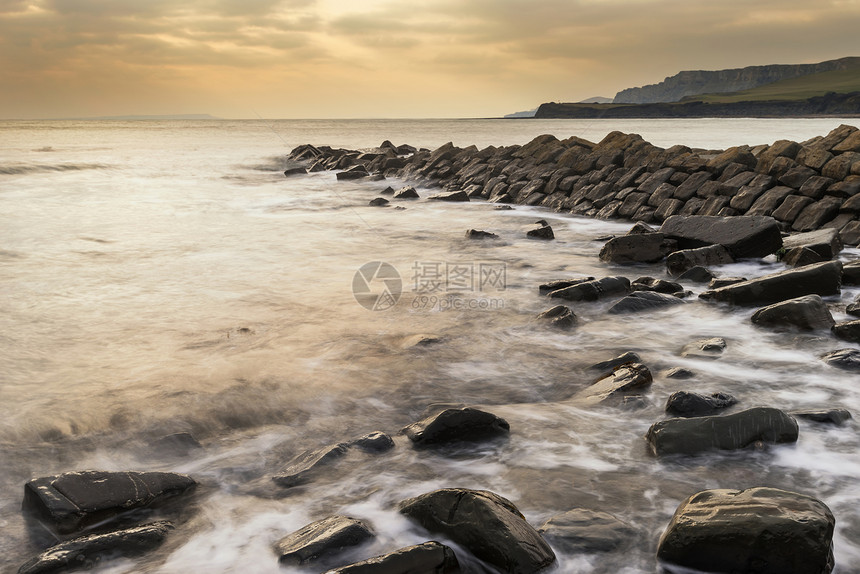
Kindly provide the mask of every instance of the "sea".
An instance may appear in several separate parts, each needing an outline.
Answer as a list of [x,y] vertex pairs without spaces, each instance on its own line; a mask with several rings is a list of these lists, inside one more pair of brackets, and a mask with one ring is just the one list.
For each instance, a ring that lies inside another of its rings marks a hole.
[[[457,205],[426,200],[435,191],[414,181],[338,181],[332,171],[284,178],[286,155],[299,144],[369,149],[388,141],[432,149],[449,141],[461,147],[524,144],[542,133],[598,141],[613,130],[637,133],[659,147],[681,144],[707,150],[812,138],[855,119],[822,119],[584,120],[386,120],[0,121],[0,572],[13,572],[51,540],[20,511],[26,481],[77,470],[171,471],[189,474],[201,484],[163,547],[142,557],[102,561],[93,573],[309,573],[315,568],[279,566],[272,544],[307,523],[338,513],[371,523],[377,538],[348,556],[354,561],[434,538],[397,513],[397,502],[446,486],[490,490],[511,500],[534,527],[574,507],[610,513],[639,533],[627,551],[604,554],[567,553],[556,547],[558,562],[548,573],[659,573],[654,550],[679,502],[703,489],[770,486],[813,495],[829,505],[836,518],[834,549],[837,573],[860,573],[860,439],[856,419],[841,427],[801,421],[797,444],[672,459],[656,459],[643,438],[650,425],[665,418],[665,399],[677,390],[734,394],[741,407],[770,406],[786,410],[844,408],[860,417],[858,374],[836,370],[818,359],[825,352],[855,346],[823,333],[774,332],[751,325],[752,310],[698,302],[703,285],[690,284],[687,304],[638,315],[606,315],[610,301],[573,304],[579,325],[567,332],[548,329],[534,318],[554,304],[537,292],[549,280],[612,275],[666,277],[663,265],[616,266],[599,261],[600,238],[627,232],[631,222],[594,220],[527,206],[502,212],[483,200]],[[399,431],[437,404],[465,404],[489,410],[510,422],[510,439],[441,452],[414,449]],[[595,380],[589,366],[627,351],[636,351],[655,376],[646,406],[638,410],[580,407],[570,398]],[[317,447],[351,440],[375,430],[390,433],[397,447],[381,455],[351,452],[305,485],[284,489],[270,480],[293,456]],[[681,357],[684,345],[703,337],[723,337],[728,347],[719,361]],[[770,258],[719,267],[718,275],[755,277],[785,268]],[[380,208],[367,205],[385,189],[414,184],[421,198]],[[860,291],[848,286],[827,300],[837,321]],[[555,241],[530,241],[525,234],[541,218],[552,224]],[[178,449],[164,437],[187,432],[200,444]],[[497,233],[497,241],[467,241],[468,228]],[[681,381],[663,376],[673,366],[691,369],[695,378]],[[860,250],[845,249],[842,260],[860,259]]]

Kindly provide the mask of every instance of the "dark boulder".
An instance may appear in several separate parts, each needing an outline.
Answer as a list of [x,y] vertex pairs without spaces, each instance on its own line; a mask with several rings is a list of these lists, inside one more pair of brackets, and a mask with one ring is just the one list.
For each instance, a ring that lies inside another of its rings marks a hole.
[[805,247],[795,247],[786,252],[782,257],[781,260],[786,266],[794,268],[815,264],[826,260],[813,250]]
[[850,411],[843,409],[832,409],[828,410],[804,411],[795,411],[788,413],[792,416],[819,423],[840,426],[852,418]]
[[309,524],[281,539],[275,544],[274,549],[281,564],[298,566],[338,555],[347,549],[360,545],[373,538],[374,534],[364,522],[356,519],[344,516],[332,516]]
[[780,272],[702,293],[699,298],[744,306],[767,305],[807,295],[817,294],[822,296],[838,294],[841,288],[842,266],[841,261],[830,261]]
[[415,188],[410,186],[405,186],[407,187],[403,187],[396,192],[393,197],[395,199],[417,199],[420,197]]
[[618,405],[623,401],[624,397],[633,394],[638,394],[642,391],[649,389],[653,381],[652,375],[647,367],[640,363],[628,363],[619,367],[614,371],[578,393],[573,397],[573,401],[587,406],[598,405]]
[[430,200],[453,202],[469,202],[470,200],[467,193],[461,190],[457,191],[444,192],[434,195],[428,197],[429,201]]
[[400,505],[400,512],[416,522],[430,532],[442,535],[464,548],[480,559],[499,569],[503,574],[526,574],[539,572],[555,563],[555,554],[535,529],[527,522],[512,502],[492,492],[462,489],[442,489],[403,501]]
[[471,229],[466,231],[465,237],[469,239],[497,239],[499,236],[496,234],[481,230]]
[[599,253],[599,258],[603,261],[620,264],[649,263],[660,261],[670,253],[675,250],[677,245],[675,241],[666,239],[662,233],[638,233],[634,234],[616,237],[607,242]]
[[664,377],[666,378],[683,380],[684,379],[689,379],[695,377],[695,373],[688,369],[681,367],[675,367],[665,372]]
[[432,541],[400,549],[385,555],[375,557],[356,563],[327,571],[326,574],[458,574],[462,571],[453,549],[437,542]]
[[547,520],[537,531],[556,548],[568,554],[611,552],[623,547],[631,546],[637,536],[637,531],[631,526],[609,513],[578,508],[553,517]]
[[292,167],[289,167],[283,172],[286,178],[294,175],[303,175],[308,173],[307,169],[303,166],[296,166]]
[[740,216],[728,217],[706,216],[685,216],[677,215],[669,218],[662,224],[660,231],[667,237],[677,240],[680,249],[691,249],[718,244],[724,246],[734,258],[763,257],[776,252],[783,246],[778,223],[772,217],[756,216]]
[[331,463],[346,454],[348,447],[346,443],[339,443],[303,452],[289,461],[281,471],[271,478],[275,483],[284,487],[291,487],[303,484],[311,480],[314,474],[318,469]]
[[842,322],[832,326],[831,330],[836,337],[843,340],[856,343],[860,343],[860,320],[854,320],[852,321]]
[[425,447],[442,445],[450,443],[479,441],[506,436],[510,433],[510,425],[503,419],[491,413],[470,407],[449,408],[431,415],[404,428],[403,432],[417,447]]
[[840,369],[852,371],[860,371],[860,350],[849,348],[829,352],[821,357],[821,360],[829,365]]
[[813,231],[792,235],[783,240],[783,246],[787,251],[799,247],[808,248],[815,252],[824,260],[830,260],[835,258],[843,248],[838,229],[832,229],[826,228]]
[[716,337],[714,338],[700,339],[685,346],[682,350],[681,355],[686,358],[718,359],[722,354],[727,346],[725,339]]
[[50,574],[88,568],[106,559],[121,557],[133,557],[157,548],[162,544],[173,527],[170,522],[157,522],[102,534],[87,535],[62,542],[49,548],[25,563],[18,569],[18,574]]
[[537,319],[559,329],[569,329],[576,325],[578,319],[571,309],[563,305],[558,305],[539,314]]
[[617,302],[610,307],[607,312],[610,314],[623,314],[643,312],[659,309],[684,303],[681,299],[667,294],[649,291],[634,291]]
[[356,165],[344,171],[339,172],[335,175],[338,181],[354,180],[364,178],[370,176],[366,169],[363,165]]
[[835,322],[830,312],[819,295],[808,295],[778,303],[757,310],[751,317],[752,323],[763,326],[791,326],[806,330],[827,329],[832,328]]
[[627,278],[619,276],[607,277],[596,280],[588,281],[554,291],[550,292],[548,296],[551,298],[560,298],[573,301],[595,301],[605,297],[628,293],[630,289],[630,283]]
[[689,281],[695,283],[707,283],[715,277],[711,271],[702,266],[696,266],[681,274],[681,275],[676,278],[680,281]]
[[385,452],[394,448],[395,444],[393,440],[388,434],[381,431],[375,431],[361,437],[350,442],[349,447],[353,446],[363,451],[373,453],[380,453]]
[[719,277],[711,280],[708,286],[708,289],[711,290],[742,282],[748,280],[743,277]]
[[390,203],[387,199],[380,197],[378,197],[373,199],[369,202],[369,206],[373,206],[382,207],[386,206]]
[[860,260],[855,260],[844,264],[843,269],[843,284],[854,286],[860,285]]
[[528,238],[544,240],[550,240],[554,239],[554,233],[552,227],[544,221],[539,222],[539,227],[530,230],[525,234]]
[[691,570],[707,572],[746,572],[760,574],[829,574],[833,568],[832,539],[835,521],[829,507],[813,497],[767,487],[743,490],[710,490],[697,493],[686,500],[679,506],[658,544],[657,557],[664,564]]
[[647,440],[653,453],[658,456],[678,454],[692,455],[714,450],[732,450],[741,449],[757,443],[772,444],[796,442],[798,437],[798,429],[796,421],[784,412],[777,409],[765,407],[756,407],[741,412],[720,416],[710,416],[691,418],[675,418],[657,422],[650,427],[646,435]]
[[568,280],[556,280],[548,282],[539,286],[539,292],[543,294],[562,289],[583,283],[595,280],[594,276],[585,278]]
[[641,358],[636,352],[628,351],[617,357],[594,364],[588,368],[591,370],[597,371],[603,374],[607,374],[611,373],[618,367],[631,363],[641,363]]
[[69,534],[117,515],[139,509],[159,506],[169,499],[189,493],[197,486],[196,481],[186,475],[162,472],[132,472],[82,471],[35,479],[26,483],[23,507],[38,515],[60,534]]
[[666,412],[671,415],[684,418],[711,415],[719,411],[729,407],[737,403],[737,399],[731,395],[717,392],[707,396],[696,393],[684,391],[677,391],[668,398],[665,409]]
[[726,248],[721,245],[713,245],[692,249],[687,249],[676,251],[670,254],[667,259],[667,270],[670,275],[677,276],[697,266],[705,267],[703,266],[721,265],[734,263],[734,259]]
[[684,287],[678,283],[650,277],[639,277],[631,285],[632,291],[651,291],[659,293],[671,294],[684,293]]

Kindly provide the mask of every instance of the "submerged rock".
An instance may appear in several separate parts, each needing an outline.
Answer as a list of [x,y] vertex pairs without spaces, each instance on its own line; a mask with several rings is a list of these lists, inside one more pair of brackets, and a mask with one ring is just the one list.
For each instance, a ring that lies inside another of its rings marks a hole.
[[555,562],[555,554],[540,535],[524,518],[512,502],[492,492],[480,490],[456,489],[452,488],[434,491],[402,502],[399,506],[400,512],[419,524],[430,532],[442,535],[466,549],[480,559],[494,566],[506,574],[538,573]]
[[539,227],[530,230],[525,234],[528,238],[544,240],[554,240],[554,233],[552,227],[543,220],[542,223]]
[[828,410],[804,411],[795,411],[788,413],[795,417],[801,418],[815,422],[835,425],[840,426],[852,418],[850,411],[843,409],[832,409]]
[[646,366],[640,363],[629,363],[619,367],[612,373],[576,394],[572,399],[585,405],[593,405],[622,402],[625,395],[635,394],[650,387],[653,381],[650,371]]
[[595,280],[595,277],[584,277],[586,278],[575,279],[555,280],[539,285],[539,292],[542,294],[546,294],[550,292],[562,289],[583,283]]
[[675,296],[649,291],[635,291],[617,302],[610,307],[607,312],[610,314],[618,314],[635,313],[654,310],[685,303]]
[[784,412],[777,409],[765,407],[756,407],[741,412],[720,416],[711,416],[692,418],[674,418],[655,423],[648,430],[646,437],[653,453],[658,456],[677,454],[693,455],[713,450],[732,450],[741,449],[759,442],[766,444],[772,444],[796,442],[798,435],[798,427],[796,421]]
[[413,186],[407,186],[403,187],[393,194],[393,199],[417,199],[420,197],[418,193]]
[[468,407],[444,409],[404,428],[403,432],[416,446],[425,447],[465,441],[470,442],[490,439],[509,435],[510,425],[503,419],[491,413]]
[[656,279],[652,277],[638,277],[631,285],[632,291],[651,291],[659,293],[672,294],[684,293],[684,287],[678,283],[661,279]]
[[289,177],[295,175],[304,175],[308,173],[307,169],[302,166],[297,166],[293,167],[289,167],[283,172],[286,177]]
[[499,237],[497,234],[481,230],[471,229],[467,230],[465,236],[469,239],[495,239]]
[[385,555],[375,557],[356,563],[328,571],[324,574],[457,574],[461,572],[459,563],[453,549],[437,542],[431,541],[400,549]]
[[845,370],[856,371],[860,371],[860,350],[848,348],[830,352],[822,356],[821,360],[834,367]]
[[738,402],[736,398],[729,394],[716,392],[708,396],[685,391],[677,391],[668,398],[665,409],[668,414],[680,417],[694,417],[714,414],[719,411],[735,404]]
[[381,431],[375,431],[352,441],[348,444],[351,448],[353,446],[363,451],[373,453],[379,453],[388,451],[396,446],[391,436]]
[[675,367],[667,371],[664,375],[665,378],[676,379],[687,379],[695,377],[695,373],[688,369],[681,367]]
[[196,481],[186,475],[162,472],[133,472],[81,471],[30,480],[25,486],[24,508],[35,513],[61,534],[73,533],[91,525],[102,522],[114,516],[137,509],[157,506],[169,499],[189,493],[197,486]]
[[707,283],[715,277],[711,271],[702,266],[696,266],[691,268],[680,275],[677,279],[680,281],[689,281],[695,283]]
[[271,478],[277,484],[284,487],[291,487],[300,485],[309,481],[313,472],[321,467],[329,464],[346,454],[349,445],[343,443],[338,443],[311,450],[306,451],[293,458],[279,473]]
[[689,216],[675,215],[670,217],[662,224],[660,231],[668,237],[676,240],[680,249],[693,249],[710,245],[721,245],[727,249],[734,258],[764,257],[778,251],[783,245],[778,223],[772,217],[756,216],[734,216],[728,217],[706,216]]
[[281,539],[275,544],[274,549],[281,564],[294,565],[304,565],[323,558],[335,556],[347,549],[360,545],[373,538],[374,534],[364,522],[350,517],[342,516],[332,516],[309,524]]
[[569,329],[576,325],[578,319],[571,309],[563,305],[558,305],[539,314],[537,318],[542,321],[554,327],[561,329]]
[[461,191],[456,191],[444,192],[433,195],[428,197],[429,200],[443,201],[450,202],[469,202],[470,200],[468,195],[465,191],[459,190]]
[[806,330],[825,329],[831,328],[835,322],[830,312],[819,295],[808,295],[778,303],[759,309],[752,315],[751,320],[753,324],[764,326],[791,326]]
[[390,203],[387,199],[380,197],[378,197],[373,199],[369,202],[369,206],[373,206],[382,207],[386,206]]
[[162,544],[173,527],[172,523],[162,521],[102,534],[94,534],[67,540],[49,548],[20,567],[17,574],[49,574],[87,568],[105,559],[111,558],[136,556],[157,548]]
[[590,366],[588,369],[598,371],[604,374],[612,373],[616,368],[629,363],[641,363],[641,358],[636,352],[628,351],[614,358],[600,362]]
[[832,538],[835,521],[830,509],[822,502],[810,496],[772,488],[761,487],[744,490],[710,490],[697,493],[686,500],[679,506],[658,544],[657,557],[664,564],[704,572],[754,572],[758,574],[787,574],[791,573],[828,574],[833,569]]
[[726,248],[721,245],[713,245],[692,249],[686,249],[673,252],[668,256],[666,264],[668,273],[673,276],[678,276],[696,267],[701,267],[717,265],[722,265],[734,263],[734,259]]
[[700,295],[701,299],[719,301],[742,306],[767,305],[803,296],[816,294],[822,296],[838,294],[841,288],[842,266],[841,261],[831,261],[788,270],[705,292]]
[[836,337],[843,340],[856,343],[860,343],[860,320],[854,320],[852,321],[842,322],[832,326],[831,330]]
[[628,293],[630,288],[630,283],[627,278],[619,276],[613,277],[605,277],[598,280],[588,281],[554,291],[550,292],[548,296],[552,298],[560,298],[575,301],[594,301],[609,296]]
[[574,509],[548,519],[537,531],[556,548],[568,554],[610,552],[626,546],[631,546],[637,535],[636,529],[609,513],[583,509]]
[[727,346],[727,342],[723,338],[715,337],[713,338],[701,339],[687,345],[682,349],[681,356],[687,358],[716,359],[720,358]]

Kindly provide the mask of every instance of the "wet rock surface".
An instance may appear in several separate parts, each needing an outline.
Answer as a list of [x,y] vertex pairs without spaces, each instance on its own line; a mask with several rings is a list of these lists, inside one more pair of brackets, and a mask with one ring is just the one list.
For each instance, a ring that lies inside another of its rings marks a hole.
[[649,291],[634,291],[611,306],[607,312],[610,314],[620,314],[637,313],[661,309],[667,307],[684,304],[684,301],[672,295]]
[[848,410],[842,409],[831,409],[829,410],[797,411],[793,411],[789,414],[794,417],[803,419],[818,423],[832,424],[837,426],[841,426],[853,417]]
[[440,543],[431,541],[397,550],[388,554],[372,558],[346,566],[328,571],[324,574],[459,574],[461,570],[457,557],[452,549]]
[[830,328],[836,323],[827,307],[819,295],[809,295],[770,305],[758,310],[752,315],[751,320],[753,324],[764,326],[779,327],[791,326],[806,330],[825,329]]
[[763,257],[776,252],[783,246],[782,239],[777,222],[773,218],[757,216],[716,217],[712,216],[686,216],[679,215],[668,218],[659,229],[665,236],[676,240],[680,249],[694,249],[711,245],[722,245],[734,258]]
[[576,394],[573,398],[575,402],[585,405],[620,404],[626,396],[636,395],[649,388],[654,380],[648,367],[640,363],[627,363],[618,367],[609,375],[600,379],[590,386]]
[[636,529],[609,513],[585,509],[574,509],[549,519],[538,529],[539,533],[557,549],[569,554],[610,552],[634,544],[639,536]]
[[346,549],[358,546],[372,539],[374,535],[369,526],[360,520],[344,516],[332,516],[321,520],[311,523],[281,539],[275,544],[274,549],[280,563],[286,565],[302,565],[319,561],[324,563],[325,559],[334,557]]
[[665,410],[670,415],[678,417],[692,417],[710,415],[734,405],[738,402],[736,398],[726,393],[715,392],[710,395],[706,395],[685,391],[677,391],[671,395],[667,401]]
[[507,436],[510,431],[510,425],[503,419],[491,413],[470,407],[461,407],[442,410],[404,428],[402,432],[418,447],[428,447],[460,442],[473,442]]
[[558,305],[543,312],[538,315],[537,319],[556,328],[563,329],[569,329],[576,325],[577,319],[575,315],[569,307],[562,305]]
[[842,262],[832,261],[792,269],[720,288],[702,293],[699,297],[705,300],[723,302],[744,306],[767,305],[807,295],[827,296],[840,293],[842,278]]
[[607,277],[597,280],[583,282],[564,288],[549,292],[548,296],[551,298],[559,298],[574,301],[595,301],[599,299],[616,295],[629,293],[630,287],[630,282],[627,278],[619,276]]
[[348,447],[346,443],[340,443],[306,451],[298,455],[286,464],[283,469],[273,476],[272,480],[280,486],[285,487],[299,486],[311,480],[316,470],[332,463],[346,454]]
[[860,371],[860,350],[850,348],[846,349],[842,349],[830,352],[822,356],[821,360],[834,367],[845,370],[854,371]]

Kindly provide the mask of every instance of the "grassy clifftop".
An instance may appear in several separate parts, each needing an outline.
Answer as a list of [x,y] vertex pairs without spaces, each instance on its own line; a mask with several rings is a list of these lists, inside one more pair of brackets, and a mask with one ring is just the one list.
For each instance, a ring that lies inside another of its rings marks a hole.
[[682,102],[698,101],[710,103],[727,103],[749,101],[782,100],[803,100],[833,92],[838,93],[847,93],[860,91],[860,60],[855,67],[844,70],[837,70],[788,79],[747,90],[729,93],[709,94],[703,94],[685,97]]

